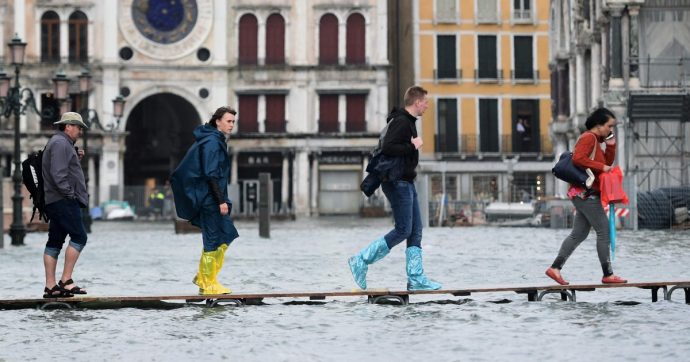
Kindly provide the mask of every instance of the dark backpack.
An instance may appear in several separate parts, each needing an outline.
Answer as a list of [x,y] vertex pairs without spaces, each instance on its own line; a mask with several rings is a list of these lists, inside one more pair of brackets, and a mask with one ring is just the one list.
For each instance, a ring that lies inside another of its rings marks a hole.
[[30,222],[32,222],[37,211],[39,216],[39,220],[49,221],[45,211],[45,205],[44,182],[42,172],[42,162],[43,150],[32,152],[22,163],[22,180],[29,193],[34,205]]

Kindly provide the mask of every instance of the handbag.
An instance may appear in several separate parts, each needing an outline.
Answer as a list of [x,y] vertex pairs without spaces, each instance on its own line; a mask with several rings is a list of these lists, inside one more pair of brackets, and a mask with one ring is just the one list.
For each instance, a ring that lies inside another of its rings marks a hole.
[[[585,187],[589,189],[594,181],[595,177],[592,171],[588,168],[583,170],[583,169],[574,165],[572,161],[573,152],[563,152],[560,157],[559,160],[552,169],[552,172],[555,177],[570,184],[572,184]],[[593,160],[596,150],[597,144],[596,141],[589,158]]]

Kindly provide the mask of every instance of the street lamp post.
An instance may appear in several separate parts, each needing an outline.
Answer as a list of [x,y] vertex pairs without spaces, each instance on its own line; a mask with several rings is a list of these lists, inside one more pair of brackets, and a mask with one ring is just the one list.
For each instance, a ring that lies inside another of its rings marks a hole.
[[[88,95],[90,88],[91,76],[88,70],[84,69],[78,77],[79,82],[80,100],[80,111],[83,120],[87,122],[87,125],[90,129],[92,126],[89,117],[90,110],[88,107]],[[83,130],[83,144],[85,155],[83,165],[86,189],[88,193],[89,177],[89,160],[88,137],[88,128]],[[91,232],[92,219],[90,215],[90,210],[88,204],[86,209],[82,211],[82,220],[87,233]]]
[[0,96],[3,100],[3,115],[8,119],[12,114],[14,117],[14,152],[13,156],[14,166],[13,181],[14,185],[13,206],[13,221],[10,227],[11,245],[24,245],[23,241],[26,233],[26,228],[23,222],[23,197],[21,191],[22,183],[22,179],[20,167],[21,162],[20,143],[20,115],[25,113],[27,107],[31,106],[36,111],[33,99],[33,93],[27,88],[22,89],[19,82],[20,69],[23,64],[26,45],[17,35],[8,43],[10,50],[10,60],[15,69],[15,79],[14,86],[9,87],[8,77],[4,77],[0,82]]

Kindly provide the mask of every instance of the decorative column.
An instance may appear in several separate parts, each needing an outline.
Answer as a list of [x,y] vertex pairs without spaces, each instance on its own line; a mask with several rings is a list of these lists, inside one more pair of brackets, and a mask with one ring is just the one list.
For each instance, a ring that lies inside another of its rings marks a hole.
[[304,180],[309,180],[310,176],[309,163],[309,150],[300,150],[295,154],[293,176],[292,182],[293,188],[293,204],[296,214],[307,216],[309,215],[309,182],[304,182]]
[[60,62],[64,64],[68,62],[69,46],[68,37],[69,33],[68,20],[67,18],[62,18],[61,16],[59,25],[60,29],[60,37],[59,41],[60,47]]
[[319,153],[313,153],[312,167],[311,172],[311,194],[310,201],[311,199],[310,210],[310,214],[313,216],[318,216],[318,200],[319,178]]
[[585,53],[585,45],[578,45],[576,48],[576,115],[580,118],[585,117],[587,112],[586,105],[586,100],[587,94],[586,90],[585,67],[584,53]]
[[635,88],[639,88],[639,11],[639,7],[633,6],[628,6],[629,24],[629,54],[630,64],[629,68],[630,80],[630,87]]
[[338,124],[339,132],[341,133],[345,133],[346,131],[346,123],[347,113],[346,106],[347,108],[346,101],[346,95],[341,93],[338,97]]
[[[257,51],[258,65],[265,65],[266,51],[266,21],[262,16],[257,16],[258,20],[257,45]],[[267,15],[265,14],[256,14],[259,15]]]
[[260,133],[264,133],[265,131],[266,109],[266,96],[262,94],[258,95],[257,106],[257,112],[258,132]]
[[346,19],[339,19],[338,34],[338,64],[344,65],[346,61]]
[[622,8],[615,7],[610,9],[611,15],[611,24],[610,28],[611,44],[611,61],[610,59],[611,67],[611,78],[621,79],[623,75],[622,52],[622,42],[621,31],[622,23],[621,25]]
[[598,27],[595,28],[591,45],[591,61],[590,67],[591,87],[590,91],[591,99],[591,104],[593,107],[597,107],[601,94],[601,48],[600,44],[601,40],[601,35],[599,32]]
[[630,72],[629,74],[630,56],[630,43],[629,39],[630,31],[630,20],[627,12],[624,12],[621,18],[621,47],[622,69],[622,75],[625,87],[627,88],[629,84]]
[[231,173],[231,177],[230,181],[232,185],[237,185],[238,183],[238,152],[234,151],[232,154]]
[[289,182],[289,162],[290,154],[287,150],[281,155],[283,156],[282,165],[281,188],[281,200],[280,213],[287,213],[288,202]]

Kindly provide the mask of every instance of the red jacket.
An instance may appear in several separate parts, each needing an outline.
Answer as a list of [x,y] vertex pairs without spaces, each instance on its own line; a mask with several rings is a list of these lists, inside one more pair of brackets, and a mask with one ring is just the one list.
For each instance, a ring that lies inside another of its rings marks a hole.
[[[595,175],[595,176],[603,172],[605,166],[607,165],[611,166],[615,160],[616,146],[606,145],[605,151],[601,150],[600,143],[605,140],[590,131],[585,131],[580,136],[575,146],[573,153],[573,164],[581,168],[590,168]],[[591,188],[598,191],[600,190],[599,179],[597,176]],[[596,145],[596,151],[592,160],[590,157],[592,150]]]

